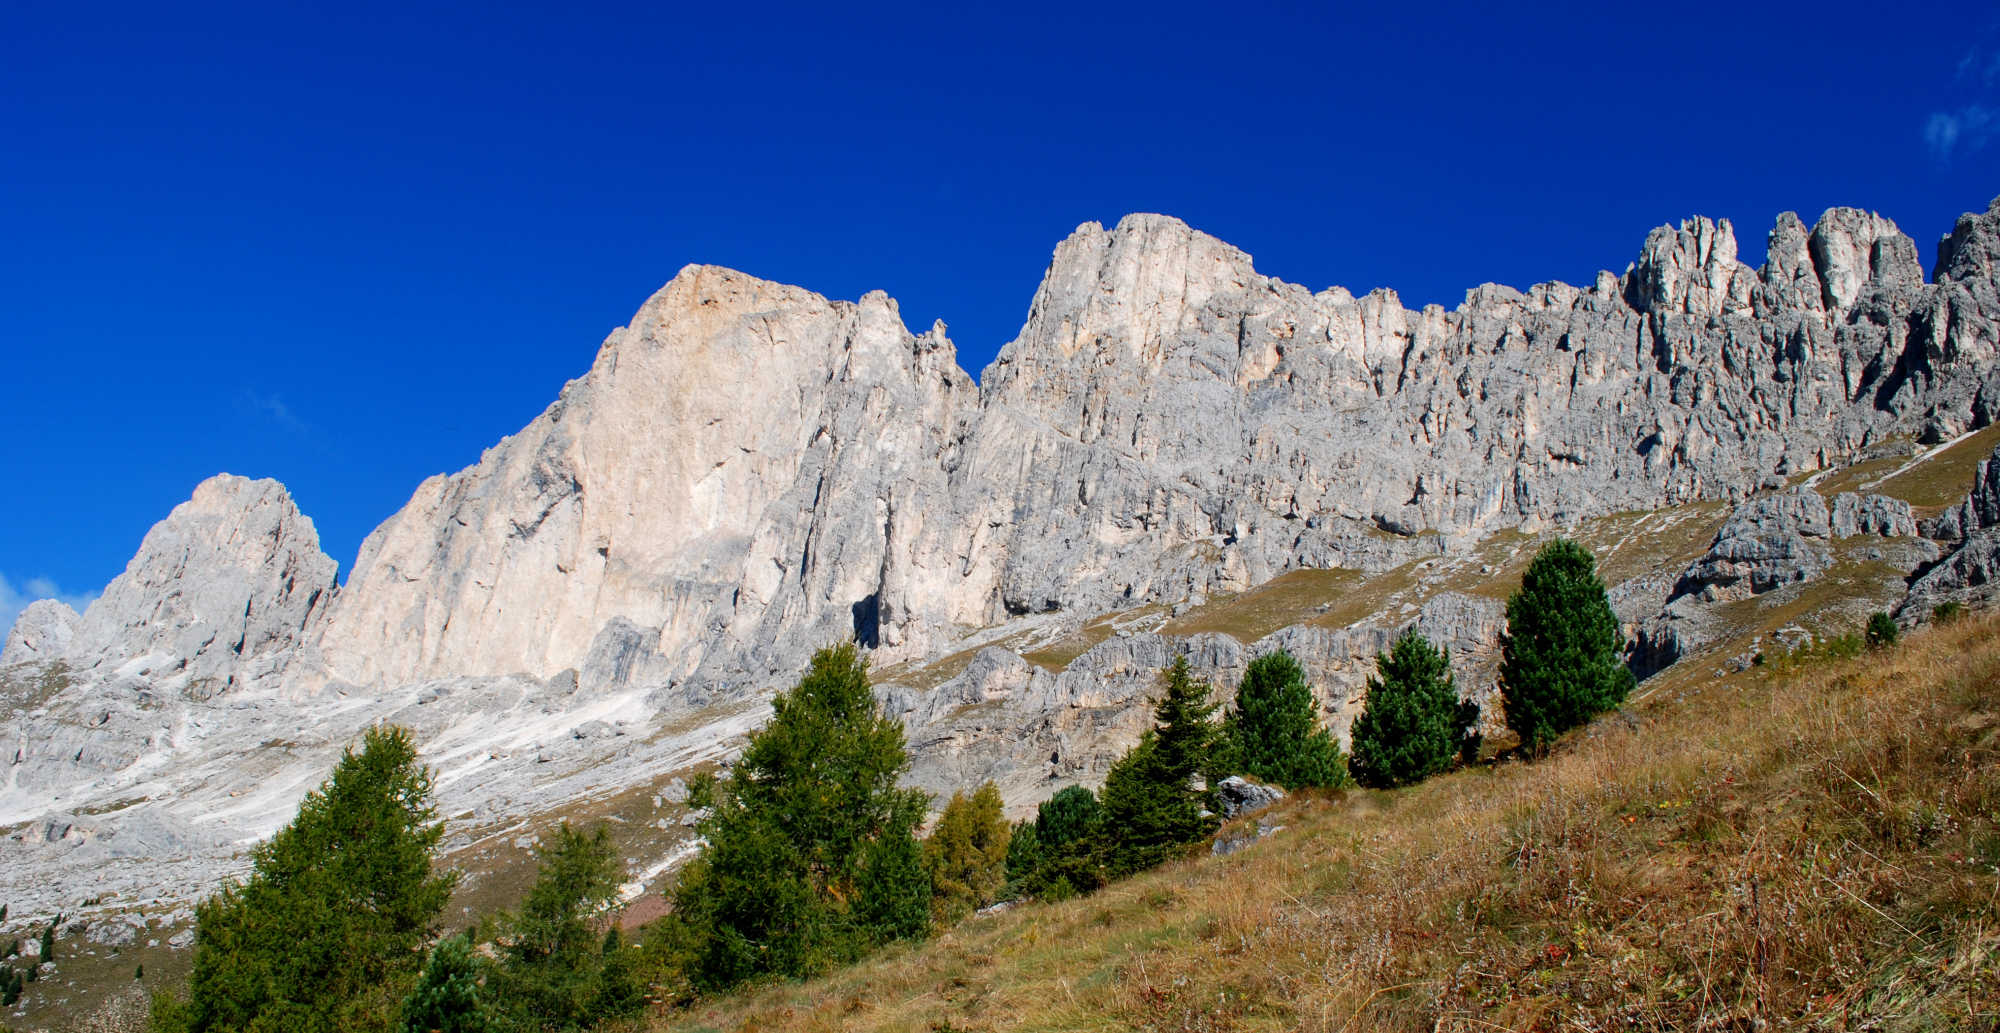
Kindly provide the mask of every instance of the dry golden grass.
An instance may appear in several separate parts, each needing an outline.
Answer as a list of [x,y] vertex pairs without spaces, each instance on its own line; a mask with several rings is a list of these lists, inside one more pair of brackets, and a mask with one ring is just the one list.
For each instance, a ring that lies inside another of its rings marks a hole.
[[1543,760],[1462,771],[1410,790],[1287,800],[1276,816],[1290,828],[1232,857],[1178,863],[1082,899],[968,921],[927,943],[896,948],[823,980],[766,986],[653,1017],[654,1030],[1516,1030],[1991,1029],[2000,1010],[2000,617],[1982,617],[1920,634],[1888,653],[1778,674],[1757,668],[1724,681],[1691,677],[1572,738]]

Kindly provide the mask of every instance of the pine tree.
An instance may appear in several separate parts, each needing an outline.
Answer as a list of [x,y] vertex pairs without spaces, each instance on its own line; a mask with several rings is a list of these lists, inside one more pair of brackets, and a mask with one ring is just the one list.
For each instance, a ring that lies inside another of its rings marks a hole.
[[[904,913],[888,904],[902,895],[881,882],[917,852],[913,833],[927,806],[923,793],[896,786],[908,763],[901,724],[878,713],[863,661],[850,643],[818,652],[798,685],[774,699],[772,720],[752,736],[744,752],[714,791],[714,807],[699,827],[708,846],[681,874],[672,920],[680,927],[670,938],[684,955],[689,981],[704,990],[724,987],[764,972],[802,977],[848,961],[906,929],[884,916]],[[873,871],[870,911],[858,914],[863,875]]]
[[1461,750],[1470,722],[1476,721],[1477,707],[1465,708],[1457,696],[1448,656],[1411,627],[1396,640],[1388,653],[1377,656],[1378,676],[1368,681],[1364,709],[1353,726],[1350,767],[1357,783],[1374,788],[1388,788],[1414,783],[1449,769]]
[[1017,828],[1010,839],[1009,874],[1011,888],[1018,894],[1049,900],[1059,900],[1094,890],[1104,882],[1101,864],[1104,813],[1097,797],[1086,788],[1072,784],[1039,805],[1036,819]]
[[1224,737],[1229,744],[1228,765],[1236,771],[1288,789],[1340,785],[1345,779],[1345,763],[1329,731],[1319,726],[1317,704],[1300,665],[1288,652],[1280,650],[1251,660],[1237,691],[1235,707],[1225,720]]
[[545,1030],[573,1030],[609,1016],[598,1013],[604,956],[597,929],[618,903],[618,890],[625,870],[604,824],[583,832],[563,821],[536,850],[539,872],[519,910],[500,918],[501,964],[495,973],[496,999],[524,1027]]
[[1033,881],[1045,861],[1045,854],[1038,839],[1036,819],[1026,819],[1013,825],[1009,839],[1005,870],[1006,878],[1004,893],[1011,898],[1034,896]]
[[1103,792],[1105,867],[1112,878],[1121,877],[1157,865],[1212,834],[1220,820],[1215,816],[1211,788],[1195,784],[1210,772],[1210,754],[1216,730],[1209,720],[1217,706],[1209,700],[1210,688],[1192,677],[1185,658],[1177,658],[1167,673],[1165,691],[1155,707],[1153,728],[1109,770]]
[[462,934],[441,940],[433,949],[418,982],[402,1004],[400,1030],[404,1033],[486,1033],[492,1025],[481,994],[481,960],[474,954],[469,936]]
[[975,909],[996,903],[1006,881],[1010,831],[1004,819],[1002,800],[997,786],[989,779],[970,798],[955,792],[940,816],[937,826],[925,842],[925,852],[933,882],[937,918],[944,922],[955,922]]
[[1502,659],[1499,672],[1507,723],[1520,737],[1525,749],[1540,750],[1566,731],[1623,702],[1635,680],[1619,659],[1621,647],[1619,625],[1589,552],[1574,541],[1558,538],[1542,549],[1527,568],[1521,588],[1510,597],[1506,609],[1508,628],[1502,639]]
[[416,976],[456,876],[432,871],[432,853],[443,831],[430,802],[431,775],[418,764],[411,734],[400,728],[374,728],[365,733],[360,752],[347,749],[326,783],[305,798],[294,821],[254,850],[252,875],[241,884],[230,884],[196,907],[196,948],[186,1013],[193,1031],[284,1030],[300,1033],[385,1029],[394,1021],[396,1006]]

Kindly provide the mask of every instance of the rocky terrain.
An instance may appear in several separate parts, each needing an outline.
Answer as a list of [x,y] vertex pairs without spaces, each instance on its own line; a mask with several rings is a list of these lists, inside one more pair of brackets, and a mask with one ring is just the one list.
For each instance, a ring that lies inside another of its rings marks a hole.
[[241,866],[244,848],[280,825],[358,730],[377,720],[411,725],[436,771],[454,857],[496,895],[537,827],[585,812],[617,821],[640,886],[687,855],[678,777],[724,758],[817,645],[853,637],[872,650],[882,700],[908,724],[917,784],[939,793],[993,777],[1017,812],[1071,780],[1093,782],[1138,732],[1157,671],[1177,654],[1226,682],[1255,654],[1282,645],[1305,661],[1335,729],[1345,732],[1377,650],[1411,621],[1451,649],[1462,692],[1487,702],[1508,582],[1547,535],[1576,534],[1598,551],[1643,674],[1683,659],[1731,665],[1895,607],[1913,621],[1945,599],[1985,599],[2000,574],[2000,476],[1984,458],[2000,390],[2000,202],[1945,235],[1927,278],[1914,243],[1885,218],[1851,209],[1777,219],[1761,269],[1739,263],[1733,226],[1700,218],[1652,231],[1629,269],[1586,285],[1479,286],[1455,309],[1406,310],[1392,292],[1313,291],[1259,275],[1243,252],[1161,215],[1083,226],[1058,246],[1019,335],[975,383],[940,325],[912,334],[885,294],[844,303],[714,266],[688,266],[603,343],[593,364],[538,418],[459,473],[431,478],[367,540],[345,582],[280,484],[218,475],[150,532],[127,569],[83,615],[49,601],[26,610],[0,651],[0,895],[19,921],[65,909],[86,929],[139,920],[164,938],[185,923],[185,905]]

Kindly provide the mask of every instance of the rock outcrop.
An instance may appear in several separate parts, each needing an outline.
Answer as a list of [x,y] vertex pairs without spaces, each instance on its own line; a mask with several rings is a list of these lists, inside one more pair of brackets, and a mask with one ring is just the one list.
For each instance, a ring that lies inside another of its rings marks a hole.
[[132,661],[140,662],[155,689],[206,697],[279,675],[295,658],[336,594],[336,564],[321,551],[312,521],[300,513],[280,483],[221,474],[200,483],[190,498],[149,531],[128,567],[80,617],[66,657],[79,675],[110,674]]
[[77,626],[80,620],[79,615],[66,603],[52,598],[33,601],[21,611],[5,640],[4,648],[0,648],[0,666],[39,661],[61,660],[70,654]]
[[1990,457],[1980,462],[1973,486],[1965,502],[1947,512],[1944,525],[1927,528],[1935,537],[1954,537],[1960,539],[1948,554],[1913,580],[1907,599],[1897,613],[1900,622],[1911,625],[1928,618],[1936,606],[1950,601],[1964,605],[1985,605],[2000,597],[2000,447]]
[[939,327],[915,336],[882,294],[849,304],[712,267],[690,267],[654,297],[545,414],[462,473],[432,481],[368,542],[319,642],[332,681],[376,687],[447,675],[576,672],[587,692],[622,684],[754,686],[783,678],[816,643],[855,636],[887,663],[928,654],[966,628],[1046,610],[1087,613],[1248,587],[1300,566],[1384,570],[1441,546],[1436,538],[1559,525],[1597,514],[1749,494],[1771,481],[1824,467],[1889,434],[1953,434],[1983,419],[1991,341],[2000,306],[1983,280],[2000,211],[1967,218],[1940,252],[1940,284],[1924,285],[1912,243],[1879,215],[1835,208],[1811,227],[1782,216],[1762,270],[1739,263],[1732,226],[1698,219],[1651,234],[1629,274],[1577,286],[1480,287],[1457,309],[1404,310],[1392,293],[1311,292],[1258,274],[1245,253],[1164,216],[1129,216],[1113,230],[1087,223],[1059,245],[1021,331],[974,387]]

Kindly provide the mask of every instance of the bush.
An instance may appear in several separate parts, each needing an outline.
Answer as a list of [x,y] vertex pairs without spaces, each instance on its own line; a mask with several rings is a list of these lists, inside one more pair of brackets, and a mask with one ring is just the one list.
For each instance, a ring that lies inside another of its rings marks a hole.
[[463,934],[441,940],[432,951],[418,982],[401,1006],[401,1033],[485,1033],[491,1025],[480,987],[482,961],[473,951],[469,936]]
[[1252,659],[1238,688],[1234,707],[1223,725],[1227,768],[1288,789],[1335,786],[1345,781],[1346,765],[1329,732],[1319,725],[1318,705],[1306,681],[1304,670],[1289,653],[1281,650]]
[[1508,599],[1499,675],[1507,724],[1518,734],[1525,749],[1537,752],[1565,732],[1622,703],[1635,681],[1621,662],[1619,625],[1589,552],[1574,541],[1558,538],[1542,549],[1526,570],[1521,588]]
[[456,876],[432,872],[432,853],[443,830],[430,803],[431,775],[418,764],[411,734],[400,728],[373,728],[364,735],[361,751],[347,750],[326,782],[303,801],[293,822],[254,850],[252,875],[242,884],[229,884],[196,907],[196,948],[186,1010],[189,1025],[196,1030],[284,1030],[305,1033],[386,1029],[393,1023],[397,1006],[417,974]]
[[[1964,613],[1964,607],[1962,603],[1956,600],[1946,600],[1933,607],[1931,616],[1934,623],[1945,625],[1953,623],[1960,619]],[[4,919],[4,911],[0,911],[0,919]]]
[[1449,769],[1460,753],[1471,724],[1477,720],[1477,707],[1462,704],[1456,691],[1447,652],[1441,651],[1412,628],[1403,633],[1386,654],[1377,655],[1378,676],[1368,681],[1363,711],[1353,726],[1350,768],[1356,781],[1371,788],[1388,788],[1414,783]]
[[1866,627],[1865,638],[1867,649],[1880,650],[1895,644],[1898,638],[1899,630],[1894,620],[1885,612],[1879,611],[1871,615]]

